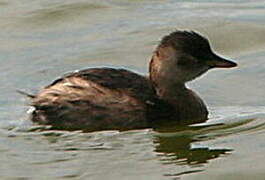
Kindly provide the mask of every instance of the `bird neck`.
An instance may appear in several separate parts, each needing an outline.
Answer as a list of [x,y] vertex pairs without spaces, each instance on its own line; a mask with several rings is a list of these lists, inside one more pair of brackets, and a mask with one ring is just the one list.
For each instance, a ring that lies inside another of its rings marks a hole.
[[170,75],[170,71],[164,71],[163,68],[165,68],[158,59],[154,55],[150,63],[149,73],[149,77],[158,97],[169,104],[174,108],[179,120],[185,122],[189,123],[202,122],[207,119],[208,112],[206,106],[199,96],[191,90],[186,87],[185,82],[182,81],[182,78],[178,78],[178,77],[171,74]]
[[159,97],[174,96],[180,95],[187,92],[188,90],[185,85],[185,82],[183,82],[182,78],[177,77],[174,71],[170,69],[173,67],[169,64],[165,64],[168,62],[163,61],[162,62],[156,54],[154,54],[150,62],[149,69],[149,77],[155,89],[157,94]]

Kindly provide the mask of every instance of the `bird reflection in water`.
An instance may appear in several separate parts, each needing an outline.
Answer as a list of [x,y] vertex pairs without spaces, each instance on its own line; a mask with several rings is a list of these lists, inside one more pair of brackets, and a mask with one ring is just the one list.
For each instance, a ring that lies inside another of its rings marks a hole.
[[[209,163],[209,160],[217,158],[221,156],[221,155],[225,155],[232,151],[232,149],[224,148],[217,148],[213,149],[206,146],[203,147],[194,145],[194,143],[201,141],[195,138],[197,137],[190,135],[184,134],[186,135],[168,136],[159,135],[154,138],[155,150],[161,158],[161,161],[165,164],[188,165],[192,167],[202,167],[203,164]],[[204,170],[200,169],[195,169],[197,170],[191,169],[193,170],[178,173],[176,174],[165,174],[165,176],[179,176],[185,174],[194,173],[199,172]]]

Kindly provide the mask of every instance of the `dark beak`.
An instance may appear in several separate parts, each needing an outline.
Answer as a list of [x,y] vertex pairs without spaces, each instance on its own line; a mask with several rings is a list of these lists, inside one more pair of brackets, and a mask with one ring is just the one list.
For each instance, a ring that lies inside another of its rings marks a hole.
[[236,63],[230,60],[225,59],[213,53],[212,53],[206,62],[206,64],[210,66],[212,68],[229,68],[236,67],[237,65]]

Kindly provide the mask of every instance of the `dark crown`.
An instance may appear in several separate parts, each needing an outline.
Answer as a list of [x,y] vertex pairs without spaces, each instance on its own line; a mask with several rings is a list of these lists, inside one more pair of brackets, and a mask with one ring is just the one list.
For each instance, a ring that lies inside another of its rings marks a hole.
[[197,33],[193,31],[182,31],[178,30],[176,31],[171,33],[163,38],[160,43],[158,47],[159,48],[168,47],[168,46],[172,47],[176,50],[179,51],[183,51],[188,54],[189,54],[198,58],[204,57],[206,54],[211,53],[211,50],[209,42],[206,38]]

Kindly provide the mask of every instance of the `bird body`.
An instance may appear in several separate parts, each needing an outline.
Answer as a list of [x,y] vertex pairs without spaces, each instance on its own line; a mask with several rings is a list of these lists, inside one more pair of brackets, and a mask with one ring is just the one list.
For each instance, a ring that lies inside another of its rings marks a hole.
[[185,86],[186,82],[194,79],[214,67],[233,67],[237,65],[233,62],[222,58],[213,53],[210,47],[208,40],[197,33],[190,31],[176,31],[164,37],[155,51],[151,59],[149,69],[149,77],[145,77],[136,73],[124,69],[102,68],[92,68],[70,73],[58,79],[43,89],[36,95],[32,99],[31,105],[35,108],[31,116],[32,121],[37,123],[50,125],[55,129],[92,131],[103,130],[123,130],[147,128],[157,128],[169,126],[182,125],[204,122],[208,116],[207,107],[199,96]]

